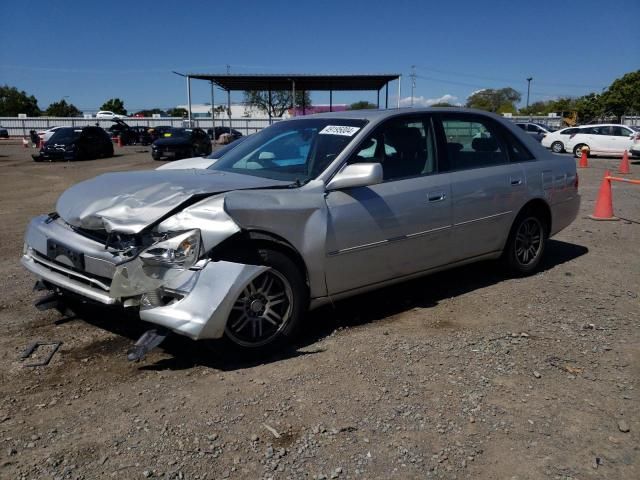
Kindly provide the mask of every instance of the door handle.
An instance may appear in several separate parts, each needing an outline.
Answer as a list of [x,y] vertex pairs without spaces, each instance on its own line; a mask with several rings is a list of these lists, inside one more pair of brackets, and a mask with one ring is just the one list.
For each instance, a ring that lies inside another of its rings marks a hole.
[[522,184],[523,182],[521,178],[511,178],[510,182],[512,186],[517,186]]
[[431,202],[435,202],[442,201],[446,199],[446,195],[444,192],[430,194],[428,194],[428,201]]

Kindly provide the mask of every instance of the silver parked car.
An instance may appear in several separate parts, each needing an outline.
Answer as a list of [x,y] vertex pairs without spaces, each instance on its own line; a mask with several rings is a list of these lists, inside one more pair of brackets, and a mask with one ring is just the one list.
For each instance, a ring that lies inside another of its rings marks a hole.
[[52,291],[40,305],[66,301],[71,295],[103,304],[138,309],[140,318],[159,327],[142,336],[131,358],[139,358],[171,331],[196,339],[225,338],[233,345],[255,350],[273,346],[292,336],[307,311],[328,302],[429,273],[480,260],[501,258],[518,274],[534,273],[544,252],[546,240],[573,222],[579,209],[578,180],[574,159],[554,156],[514,124],[495,115],[473,110],[438,108],[327,113],[283,121],[249,137],[207,168],[109,173],[73,186],[59,197],[55,213],[34,218],[27,229],[22,264],[39,278],[38,286]]

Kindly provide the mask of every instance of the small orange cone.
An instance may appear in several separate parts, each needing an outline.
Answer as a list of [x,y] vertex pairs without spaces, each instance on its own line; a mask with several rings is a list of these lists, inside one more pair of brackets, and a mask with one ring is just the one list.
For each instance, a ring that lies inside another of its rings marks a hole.
[[587,150],[583,148],[581,156],[579,163],[579,168],[588,168],[587,151]]
[[625,150],[619,168],[618,173],[623,174],[630,174],[630,168],[628,154],[627,150]]
[[610,174],[609,170],[605,171],[603,180],[601,184],[596,202],[593,214],[588,216],[591,220],[618,220],[618,218],[613,215],[612,194],[611,189],[611,181],[607,178]]

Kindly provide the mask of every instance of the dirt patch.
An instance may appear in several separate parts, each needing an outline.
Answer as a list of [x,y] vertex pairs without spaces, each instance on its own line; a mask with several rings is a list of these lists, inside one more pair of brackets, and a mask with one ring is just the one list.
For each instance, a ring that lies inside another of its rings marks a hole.
[[[294,348],[269,357],[248,360],[234,356],[214,342],[207,344],[172,337],[140,364],[127,363],[124,353],[145,327],[131,317],[117,312],[83,311],[63,322],[57,313],[34,310],[33,278],[19,266],[23,232],[31,216],[54,210],[56,198],[69,185],[108,171],[156,168],[159,164],[137,147],[121,148],[116,158],[76,163],[33,163],[29,148],[0,144],[0,244],[4,246],[0,259],[0,466],[0,478],[407,478],[628,479],[640,477],[640,400],[640,275],[640,188],[614,184],[615,213],[628,221],[596,223],[588,220],[605,167],[615,171],[618,159],[592,159],[589,169],[579,170],[583,203],[579,220],[549,243],[541,272],[529,278],[508,278],[494,262],[471,265],[347,300],[309,314],[307,329]],[[47,367],[25,369],[18,358],[23,348],[35,339],[61,339],[64,343]]]

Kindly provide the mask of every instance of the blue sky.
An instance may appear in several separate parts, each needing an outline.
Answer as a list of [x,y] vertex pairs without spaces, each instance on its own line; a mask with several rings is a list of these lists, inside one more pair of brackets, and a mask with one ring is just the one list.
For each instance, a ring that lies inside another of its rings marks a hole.
[[[38,97],[40,108],[64,97],[83,110],[95,110],[108,98],[121,97],[129,111],[153,107],[169,107],[186,102],[185,80],[171,73],[172,69],[183,72],[225,72],[227,63],[235,73],[403,73],[402,97],[409,97],[411,65],[416,65],[416,104],[443,98],[462,103],[471,92],[481,88],[513,87],[526,96],[526,78],[531,76],[531,102],[568,95],[577,96],[601,89],[623,74],[640,68],[640,0],[594,1],[467,1],[441,2],[415,1],[303,1],[254,0],[205,2],[193,0],[55,1],[9,0],[3,4],[0,25],[0,84],[10,84]],[[334,103],[349,103],[360,99],[375,101],[375,92],[350,93],[334,93]],[[210,97],[208,83],[193,82],[193,103],[206,103]],[[316,93],[311,97],[316,104],[328,102],[328,93]],[[389,92],[395,97],[398,86],[392,85]],[[234,93],[232,99],[239,102],[243,95]]]

